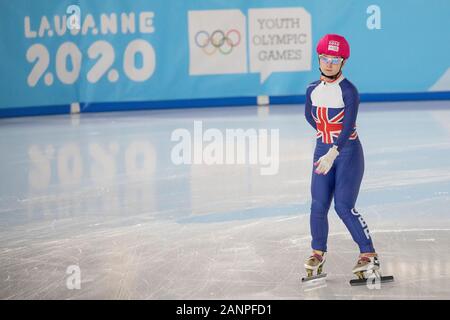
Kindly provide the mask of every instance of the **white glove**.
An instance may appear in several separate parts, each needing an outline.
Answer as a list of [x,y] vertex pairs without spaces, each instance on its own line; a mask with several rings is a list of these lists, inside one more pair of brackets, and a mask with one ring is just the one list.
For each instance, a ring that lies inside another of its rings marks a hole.
[[337,150],[337,146],[335,144],[333,147],[329,149],[327,153],[318,159],[319,160],[313,164],[317,167],[315,173],[319,174],[323,174],[325,175],[328,173],[332,166],[336,158],[339,154]]

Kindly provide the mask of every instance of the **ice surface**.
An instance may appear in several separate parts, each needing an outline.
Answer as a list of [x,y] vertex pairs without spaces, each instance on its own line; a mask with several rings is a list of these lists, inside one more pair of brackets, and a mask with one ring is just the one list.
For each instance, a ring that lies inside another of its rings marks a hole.
[[[325,282],[303,285],[303,261],[310,253],[309,217],[311,164],[315,133],[303,117],[304,106],[241,107],[163,110],[4,119],[0,120],[0,299],[450,299],[450,101],[423,101],[417,102],[361,104],[356,127],[365,151],[366,169],[356,207],[368,224],[380,257],[383,275],[395,275],[395,282],[382,285],[381,289],[350,287],[351,271],[358,254],[357,247],[332,208],[329,213],[330,230],[328,259],[325,268],[328,277]],[[202,121],[204,128],[229,129],[279,129],[280,153],[279,173],[275,175],[261,175],[260,165],[248,164],[224,165],[214,164],[174,165],[170,153],[177,142],[171,141],[171,134],[180,127],[193,132],[194,121]],[[82,288],[69,290],[67,285],[73,274],[67,274],[69,266],[79,266]]]

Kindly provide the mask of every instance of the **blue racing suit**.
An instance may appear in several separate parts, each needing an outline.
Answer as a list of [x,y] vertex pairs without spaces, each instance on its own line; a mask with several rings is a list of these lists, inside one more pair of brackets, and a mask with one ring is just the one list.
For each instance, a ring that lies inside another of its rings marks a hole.
[[370,234],[367,225],[362,217],[355,208],[355,204],[359,191],[364,171],[364,156],[362,146],[356,131],[356,121],[359,104],[359,95],[355,86],[341,75],[338,79],[332,82],[327,82],[320,80],[312,83],[307,87],[305,109],[305,117],[310,124],[317,132],[317,139],[314,154],[314,163],[334,145],[337,146],[339,154],[335,160],[331,169],[326,175],[316,173],[313,165],[311,187],[311,193],[312,199],[310,221],[312,240],[312,249],[327,252],[328,222],[327,216],[333,197],[334,199],[334,208],[348,229],[353,239],[358,245],[361,253],[370,252],[375,252]]

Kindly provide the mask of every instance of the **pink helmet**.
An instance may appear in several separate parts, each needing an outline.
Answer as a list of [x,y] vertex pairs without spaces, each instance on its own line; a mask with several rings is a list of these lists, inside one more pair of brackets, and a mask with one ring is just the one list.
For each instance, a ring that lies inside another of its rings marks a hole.
[[339,56],[345,59],[349,58],[350,54],[350,47],[346,39],[342,36],[335,34],[327,34],[319,40],[318,44],[316,49],[318,54],[323,54],[335,56]]

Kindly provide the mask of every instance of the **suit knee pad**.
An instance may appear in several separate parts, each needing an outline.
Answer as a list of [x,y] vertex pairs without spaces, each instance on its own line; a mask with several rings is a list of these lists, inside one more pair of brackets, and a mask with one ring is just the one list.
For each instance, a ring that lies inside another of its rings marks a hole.
[[334,205],[335,210],[340,218],[343,220],[350,218],[353,216],[357,217],[360,216],[358,212],[357,212],[355,208],[352,208],[342,203],[335,203],[335,207]]
[[317,218],[324,218],[326,217],[329,210],[329,205],[321,201],[313,199],[312,201],[311,210],[311,215],[315,216]]

